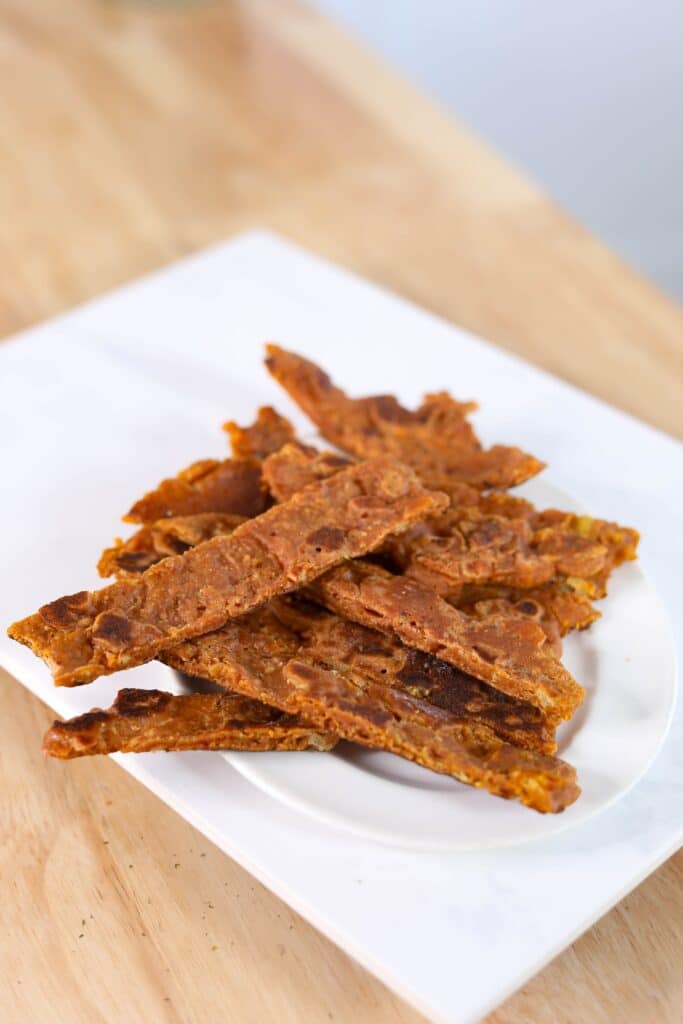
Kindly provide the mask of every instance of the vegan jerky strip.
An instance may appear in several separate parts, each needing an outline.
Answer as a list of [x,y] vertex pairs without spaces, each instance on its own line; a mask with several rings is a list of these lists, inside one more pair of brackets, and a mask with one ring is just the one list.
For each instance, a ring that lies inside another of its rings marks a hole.
[[76,685],[89,682],[99,676],[144,663],[175,642],[219,628],[229,618],[246,613],[276,595],[303,586],[329,567],[378,547],[386,536],[445,506],[447,496],[423,489],[413,471],[390,457],[381,457],[353,466],[294,495],[291,500],[245,522],[229,535],[216,537],[180,555],[160,561],[135,579],[123,579],[95,593],[83,591],[48,603],[34,615],[9,627],[9,636],[27,645],[50,666],[56,685]]
[[[199,674],[218,683],[294,714],[301,712],[313,727],[365,745],[391,752],[500,796],[517,799],[541,812],[558,812],[579,796],[574,769],[559,759],[507,743],[490,728],[471,716],[445,710],[411,692],[409,685],[396,685],[389,671],[376,683],[367,663],[373,652],[366,648],[362,667],[336,657],[332,647],[330,664],[325,660],[324,645],[316,646],[315,633],[289,661],[286,656],[298,642],[269,607],[242,619],[232,621],[216,632],[181,644],[163,653],[165,662],[189,674]],[[386,654],[380,643],[379,668],[387,667]]]
[[96,709],[66,721],[56,721],[45,734],[42,747],[45,754],[62,759],[117,752],[138,752],[164,750],[234,750],[253,751],[329,749],[337,742],[334,735],[313,730],[298,718],[246,697],[225,692],[175,695],[157,690],[122,689],[109,710]]
[[407,577],[394,575],[365,561],[355,560],[329,571],[309,586],[308,592],[334,612],[383,632],[396,635],[408,645],[432,654],[511,696],[527,701],[539,707],[553,724],[571,717],[583,698],[584,691],[548,647],[545,633],[535,622],[504,616],[492,616],[482,621],[463,614],[432,591]]
[[389,452],[414,468],[426,485],[451,493],[460,485],[467,484],[480,489],[509,487],[521,483],[538,473],[544,466],[540,461],[516,448],[498,445],[483,451],[466,416],[475,406],[471,403],[459,403],[445,393],[429,394],[415,412],[404,409],[393,396],[384,395],[352,400],[314,363],[274,345],[267,345],[266,365],[271,374],[286,390],[330,442],[360,458]]

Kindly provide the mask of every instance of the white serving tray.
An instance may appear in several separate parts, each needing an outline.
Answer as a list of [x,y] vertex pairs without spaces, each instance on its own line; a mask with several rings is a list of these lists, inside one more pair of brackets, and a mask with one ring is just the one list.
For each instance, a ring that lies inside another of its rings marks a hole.
[[[0,596],[0,623],[31,612],[48,598],[99,584],[93,565],[102,546],[121,530],[116,517],[153,481],[200,457],[222,456],[227,449],[217,425],[228,416],[247,423],[257,404],[274,403],[306,430],[308,425],[261,370],[261,343],[271,338],[320,360],[356,393],[393,392],[410,404],[424,391],[446,386],[459,397],[480,399],[477,427],[485,442],[513,442],[549,461],[552,481],[598,515],[637,525],[643,532],[642,563],[673,619],[678,650],[683,644],[683,454],[677,442],[474,337],[269,234],[258,232],[227,242],[0,345],[0,409],[4,486],[0,512],[3,587]],[[683,724],[678,713],[665,746],[644,779],[625,798],[595,819],[561,835],[515,848],[457,853],[399,849],[369,841],[307,818],[259,791],[217,754],[127,755],[116,760],[365,966],[434,1020],[463,1024],[476,1021],[508,996],[678,848],[683,832]],[[96,704],[107,705],[124,676],[74,690],[54,689],[44,666],[2,633],[0,662],[61,715],[73,714]],[[127,672],[124,684],[169,686],[169,671],[156,664]],[[58,547],[69,552],[69,561],[53,556]]]

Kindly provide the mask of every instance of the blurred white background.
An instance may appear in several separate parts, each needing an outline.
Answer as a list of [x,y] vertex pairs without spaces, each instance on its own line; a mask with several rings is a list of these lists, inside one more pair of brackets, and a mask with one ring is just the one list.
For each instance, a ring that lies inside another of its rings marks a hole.
[[598,234],[625,259],[677,299],[683,302],[683,0],[574,0],[570,3],[545,3],[541,0],[315,0],[320,8],[331,13],[541,184],[564,208]]

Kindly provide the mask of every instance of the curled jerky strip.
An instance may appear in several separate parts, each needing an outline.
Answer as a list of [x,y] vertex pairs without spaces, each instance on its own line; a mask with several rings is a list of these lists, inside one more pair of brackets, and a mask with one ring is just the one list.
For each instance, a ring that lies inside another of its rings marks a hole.
[[515,798],[540,812],[558,812],[579,796],[574,769],[559,759],[508,744],[488,727],[467,717],[443,710],[400,687],[372,680],[366,671],[335,657],[327,664],[321,647],[307,640],[288,661],[287,654],[300,640],[269,608],[229,623],[217,632],[181,644],[164,653],[163,660],[179,670],[209,678],[222,685],[294,714],[300,713],[317,728],[365,745],[392,752],[434,770],[507,798]]
[[413,467],[427,485],[452,494],[464,483],[480,489],[509,487],[529,479],[544,467],[540,461],[516,448],[499,446],[483,451],[466,416],[476,406],[472,403],[459,403],[445,393],[429,394],[415,412],[404,409],[394,397],[385,395],[351,400],[316,364],[274,345],[267,345],[266,366],[272,375],[301,407],[330,442],[361,459],[388,452]]
[[99,676],[144,663],[172,644],[220,627],[229,618],[245,613],[277,595],[303,586],[331,566],[377,548],[387,536],[446,506],[447,496],[425,490],[412,471],[388,456],[352,466],[327,480],[308,486],[287,501],[242,524],[231,535],[215,537],[181,555],[165,559],[134,579],[123,579],[97,592],[80,592],[45,605],[38,613],[9,627],[9,636],[27,645],[50,666],[57,685],[75,685],[89,682]]
[[43,753],[62,759],[117,752],[138,752],[164,750],[234,750],[253,751],[329,749],[337,742],[334,735],[313,730],[298,718],[243,696],[225,693],[175,695],[157,690],[122,689],[109,710],[96,709],[66,721],[56,721],[46,733],[43,742]]

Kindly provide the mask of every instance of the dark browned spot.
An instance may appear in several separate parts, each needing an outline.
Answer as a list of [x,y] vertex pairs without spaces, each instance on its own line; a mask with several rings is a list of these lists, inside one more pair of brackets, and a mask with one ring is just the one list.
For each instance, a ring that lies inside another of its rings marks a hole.
[[150,552],[123,552],[116,556],[116,563],[121,570],[128,572],[134,572],[139,573],[143,572],[152,565],[161,560],[163,556]]
[[326,551],[333,551],[339,549],[343,544],[345,539],[345,535],[343,530],[337,527],[327,526],[323,526],[311,533],[306,539],[306,543],[316,548],[317,552]]
[[410,425],[414,420],[414,414],[403,408],[394,396],[390,395],[379,395],[367,400],[373,403],[376,414],[378,419],[393,423]]
[[53,730],[72,733],[85,732],[102,723],[106,722],[108,718],[108,712],[98,709],[96,709],[75,718],[62,722],[55,722],[52,727]]
[[497,653],[487,649],[479,645],[473,645],[473,648],[478,655],[485,661],[490,664],[494,664],[497,660]]
[[537,615],[540,611],[540,607],[533,601],[529,600],[525,600],[517,603],[517,608],[523,613],[529,615]]
[[157,690],[143,691],[125,688],[118,692],[114,706],[119,715],[123,717],[130,717],[143,716],[154,710],[160,710],[171,702],[171,694]]
[[102,613],[96,621],[92,632],[93,638],[104,641],[110,644],[125,646],[129,644],[132,638],[131,627],[129,620],[122,616],[111,613]]
[[39,608],[39,614],[44,620],[51,625],[59,627],[73,625],[88,607],[89,595],[87,591],[82,591],[71,595],[64,596]]

